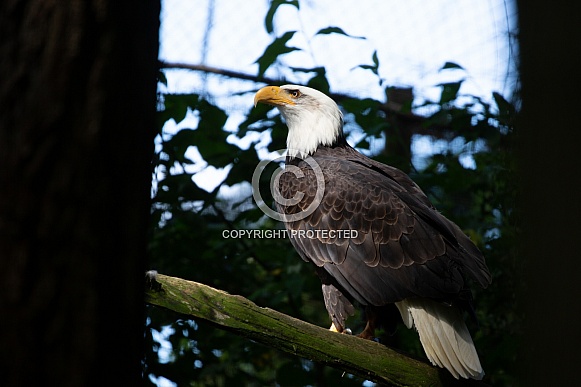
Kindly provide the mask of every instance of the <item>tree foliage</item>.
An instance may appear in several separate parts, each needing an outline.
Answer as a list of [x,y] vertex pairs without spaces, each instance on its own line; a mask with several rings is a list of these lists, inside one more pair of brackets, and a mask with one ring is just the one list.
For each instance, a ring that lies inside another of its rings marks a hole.
[[[150,254],[152,267],[165,274],[200,282],[247,298],[255,303],[321,326],[330,324],[322,299],[319,280],[310,266],[302,261],[285,238],[234,237],[237,230],[275,230],[283,227],[261,213],[253,201],[250,182],[261,151],[271,152],[285,148],[286,128],[277,112],[264,106],[251,107],[234,133],[225,130],[228,113],[199,94],[160,94],[157,149],[155,157]],[[370,98],[360,99],[342,95],[334,95],[346,115],[346,131],[366,134],[355,146],[379,160],[403,168],[421,186],[439,210],[460,225],[484,252],[493,277],[493,284],[485,291],[474,289],[479,325],[472,330],[489,383],[496,385],[514,385],[516,355],[521,326],[516,294],[521,283],[517,275],[520,265],[515,247],[518,219],[515,209],[517,194],[513,155],[515,107],[498,93],[489,100],[461,94],[462,80],[441,85],[440,99],[412,107],[411,102],[395,109],[386,102]],[[361,385],[364,380],[298,357],[292,356],[239,337],[199,321],[186,318],[149,306],[145,334],[149,344],[144,362],[144,376],[164,377],[178,384],[200,386],[261,385]],[[300,6],[297,1],[273,1],[264,24],[274,39],[257,61],[259,77],[274,65],[282,67],[289,78],[304,79],[305,74],[310,77],[305,84],[329,93],[329,82],[324,68],[289,68],[282,60],[285,54],[298,49],[287,45],[294,32],[290,31],[274,37],[272,18],[280,5]],[[371,153],[371,144],[386,140],[385,149],[392,149],[391,142],[404,137],[389,134],[409,133],[401,148],[409,150],[411,141],[425,135],[439,142],[439,150],[419,168],[414,168],[409,154]],[[416,333],[400,326],[395,335],[382,335],[382,342],[416,356],[424,356]],[[225,179],[209,192],[198,186],[193,178],[199,170],[212,167],[227,171]],[[269,134],[270,142],[261,149],[258,140],[252,140],[248,148],[235,145],[231,138],[241,139],[254,133]],[[359,67],[373,71],[389,97],[390,89],[378,75],[379,62],[375,54],[371,60]],[[193,126],[172,134],[164,131],[166,122],[181,123],[188,116]],[[336,33],[355,40],[342,30],[332,26],[318,32],[318,39],[329,39]],[[204,166],[192,161],[190,154],[195,147],[204,160]],[[458,64],[445,63],[441,71],[464,71]],[[355,332],[361,323],[356,315],[347,322]],[[266,188],[262,193],[267,203],[270,199]],[[266,179],[260,186],[269,186]]]

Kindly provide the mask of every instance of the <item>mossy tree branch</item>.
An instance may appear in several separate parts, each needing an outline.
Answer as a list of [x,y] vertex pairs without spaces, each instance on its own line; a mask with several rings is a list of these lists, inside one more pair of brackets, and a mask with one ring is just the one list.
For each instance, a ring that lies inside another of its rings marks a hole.
[[353,336],[334,333],[328,330],[302,321],[268,308],[259,307],[244,297],[229,294],[202,284],[181,279],[158,274],[146,291],[144,300],[149,304],[158,306],[198,319],[202,319],[223,329],[286,352],[324,364],[381,384],[391,386],[424,386],[483,385],[475,381],[457,381],[450,376],[447,371],[436,368],[428,364],[408,357],[378,343]]

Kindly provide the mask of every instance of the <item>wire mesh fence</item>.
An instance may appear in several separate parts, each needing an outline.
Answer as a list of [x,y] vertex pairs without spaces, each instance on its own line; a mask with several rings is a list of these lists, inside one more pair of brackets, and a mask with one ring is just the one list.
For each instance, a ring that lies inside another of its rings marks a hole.
[[[380,65],[379,74],[387,84],[414,86],[416,97],[430,97],[435,85],[443,79],[438,71],[446,61],[456,62],[466,69],[466,87],[469,93],[486,96],[492,89],[508,95],[514,90],[516,81],[516,8],[511,0],[491,0],[483,2],[460,2],[448,0],[424,1],[363,0],[355,2],[347,0],[319,1],[302,0],[299,9],[291,5],[280,6],[275,16],[273,35],[279,35],[286,31],[297,31],[289,45],[302,49],[282,57],[287,65],[303,68],[321,66],[326,67],[332,90],[350,93],[361,97],[370,96],[381,98],[382,91],[375,79],[356,66],[371,61],[372,54],[376,49]],[[164,62],[203,65],[255,75],[258,68],[255,62],[274,37],[267,33],[264,22],[270,1],[218,0],[163,0],[160,59]],[[246,81],[241,82],[235,78],[227,78],[202,71],[172,70],[169,74],[170,90],[208,93],[216,98],[227,97],[254,86]],[[316,31],[329,26],[336,26],[355,38],[343,36],[315,36]],[[265,74],[275,78],[284,74],[275,66]],[[237,102],[230,101],[231,108],[235,110]]]
[[[451,0],[420,1],[370,0],[351,1],[347,0],[299,1],[297,6],[285,3],[276,9],[271,33],[267,31],[265,23],[271,0],[162,0],[160,43],[160,60],[166,64],[167,87],[164,91],[200,94],[226,111],[229,116],[226,128],[234,131],[252,106],[252,92],[262,84],[257,83],[258,66],[256,61],[274,39],[288,31],[297,31],[287,45],[300,49],[282,56],[264,75],[272,79],[286,78],[291,83],[304,83],[310,75],[288,71],[289,67],[300,68],[324,67],[332,91],[360,98],[369,97],[385,101],[385,86],[412,87],[416,106],[427,100],[437,100],[440,92],[438,85],[445,82],[463,80],[461,93],[492,101],[492,91],[498,91],[508,99],[518,90],[516,5],[510,0],[492,0],[481,2],[459,2]],[[444,142],[423,137],[414,138],[413,149],[416,164],[420,162],[417,156],[425,157],[451,146]],[[318,35],[317,31],[330,26],[339,27],[345,34]],[[379,66],[377,75],[359,66],[371,63],[375,52]],[[464,70],[440,71],[446,62],[458,63]]]

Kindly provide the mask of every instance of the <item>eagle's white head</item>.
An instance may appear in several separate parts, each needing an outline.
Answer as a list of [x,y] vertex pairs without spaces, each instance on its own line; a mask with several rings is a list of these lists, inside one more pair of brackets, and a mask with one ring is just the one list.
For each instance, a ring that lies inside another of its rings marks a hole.
[[343,138],[343,116],[338,106],[331,98],[319,91],[308,87],[296,85],[285,85],[280,87],[276,86],[268,86],[261,89],[256,93],[254,100],[255,106],[260,102],[278,107],[289,129],[287,143],[288,155],[292,157],[302,157],[313,154],[319,146],[332,146]]

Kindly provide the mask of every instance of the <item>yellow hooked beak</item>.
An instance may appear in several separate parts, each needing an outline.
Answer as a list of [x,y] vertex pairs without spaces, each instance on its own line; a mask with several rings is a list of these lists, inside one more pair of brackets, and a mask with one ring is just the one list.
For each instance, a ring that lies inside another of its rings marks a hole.
[[288,105],[297,105],[291,98],[287,90],[281,88],[277,86],[266,86],[257,92],[254,98],[254,104],[255,108],[259,102],[275,106]]

